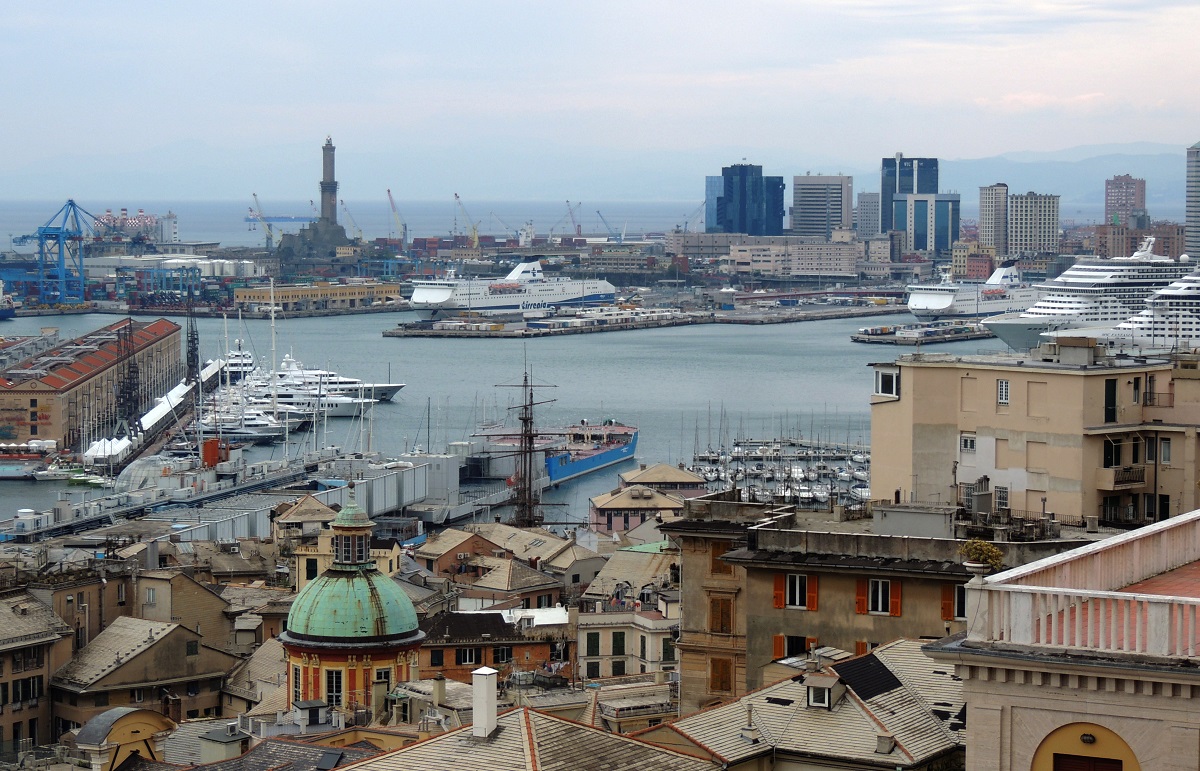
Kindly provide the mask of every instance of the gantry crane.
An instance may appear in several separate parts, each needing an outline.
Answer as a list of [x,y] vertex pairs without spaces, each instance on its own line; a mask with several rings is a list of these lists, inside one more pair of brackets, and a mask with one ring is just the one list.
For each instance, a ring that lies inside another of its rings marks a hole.
[[479,248],[479,243],[478,226],[480,223],[473,220],[465,208],[459,195],[455,192],[454,197],[457,206],[457,210],[461,212],[468,226],[469,244],[470,248]]
[[263,228],[265,235],[265,248],[269,251],[273,249],[274,245],[274,229],[264,213],[256,193],[252,193],[252,197],[254,202],[254,206],[250,208],[250,214]]
[[407,244],[407,225],[400,213],[395,203],[390,189],[387,189],[387,195],[392,213],[397,229],[397,233],[400,239],[400,251],[403,252]]
[[73,200],[69,200],[45,225],[38,228],[36,234],[18,236],[12,239],[12,244],[21,245],[34,241],[38,244],[37,290],[39,303],[45,305],[56,303],[67,304],[81,304],[85,299],[83,256],[84,236],[96,237],[95,217],[80,207]]
[[338,199],[348,223],[356,234],[356,237],[359,242],[363,242],[363,233],[352,216],[344,200]]

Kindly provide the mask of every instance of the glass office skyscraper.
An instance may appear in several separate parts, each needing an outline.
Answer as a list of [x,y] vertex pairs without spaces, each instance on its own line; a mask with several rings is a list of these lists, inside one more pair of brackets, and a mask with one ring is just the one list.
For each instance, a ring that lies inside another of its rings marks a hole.
[[886,233],[891,230],[900,229],[893,226],[894,220],[893,200],[897,195],[912,194],[938,194],[938,160],[934,158],[905,158],[901,153],[897,153],[894,158],[883,158],[881,173],[880,233]]
[[784,181],[782,176],[763,177],[761,165],[736,164],[722,169],[721,182],[721,192],[716,202],[715,221],[706,221],[706,232],[741,233],[758,236],[782,235],[784,212]]

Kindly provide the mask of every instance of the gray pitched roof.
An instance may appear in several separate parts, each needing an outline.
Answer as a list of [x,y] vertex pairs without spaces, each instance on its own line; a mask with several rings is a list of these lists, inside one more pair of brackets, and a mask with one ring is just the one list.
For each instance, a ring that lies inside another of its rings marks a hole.
[[12,647],[23,646],[56,640],[60,637],[71,633],[70,627],[57,616],[52,609],[24,590],[4,592],[0,597],[0,651]]
[[624,769],[651,769],[666,771],[712,771],[713,765],[709,762],[645,742],[525,708],[517,708],[499,715],[494,735],[483,740],[472,737],[470,726],[458,729],[383,755],[359,765],[355,771],[463,771],[467,769],[487,769],[491,771],[594,771]]
[[154,622],[132,617],[118,617],[66,664],[55,673],[53,680],[59,683],[83,688],[87,688],[162,639],[180,625],[171,623]]
[[205,771],[267,771],[284,768],[288,771],[325,771],[330,768],[340,767],[370,758],[379,754],[378,750],[367,750],[347,747],[333,748],[286,739],[275,738],[265,740],[237,758],[196,766]]

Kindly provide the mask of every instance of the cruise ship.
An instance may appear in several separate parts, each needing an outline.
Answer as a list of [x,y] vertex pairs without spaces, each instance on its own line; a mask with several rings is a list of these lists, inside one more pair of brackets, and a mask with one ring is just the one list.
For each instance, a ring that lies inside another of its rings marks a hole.
[[1200,348],[1200,269],[1160,289],[1145,301],[1145,309],[1107,330],[1088,330],[1089,334],[1109,343],[1155,351],[1188,351]]
[[977,318],[1027,308],[1037,300],[1041,293],[1036,288],[1022,284],[1014,260],[1002,263],[983,284],[953,282],[948,273],[940,284],[908,285],[908,308],[915,317],[924,322],[951,319]]
[[1113,327],[1140,311],[1145,300],[1154,293],[1186,275],[1194,268],[1185,254],[1175,258],[1153,254],[1154,238],[1147,238],[1131,256],[1112,258],[1084,258],[1054,279],[1038,286],[1043,297],[1024,311],[992,316],[981,321],[985,327],[1015,351],[1025,351],[1037,346],[1043,333],[1087,327]]
[[615,297],[615,287],[605,280],[545,276],[537,259],[520,263],[503,279],[474,278],[470,279],[451,277],[438,280],[414,280],[410,306],[422,319],[431,320],[441,315],[458,312],[468,312],[489,315],[503,313],[548,311],[561,306],[577,306],[612,303]]

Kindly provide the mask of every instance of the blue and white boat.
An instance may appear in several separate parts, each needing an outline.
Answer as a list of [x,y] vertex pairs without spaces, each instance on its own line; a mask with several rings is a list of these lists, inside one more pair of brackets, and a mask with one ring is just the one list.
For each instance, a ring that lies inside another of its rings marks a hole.
[[507,313],[544,314],[562,306],[583,306],[613,303],[616,289],[606,280],[546,276],[538,259],[519,264],[503,279],[449,277],[442,279],[413,281],[413,293],[409,302],[411,308],[425,321],[455,313],[474,313],[485,315]]
[[566,445],[547,450],[545,457],[546,470],[551,484],[555,485],[635,457],[639,429],[606,419],[597,425],[584,420],[580,424],[566,428],[563,432],[566,436]]

